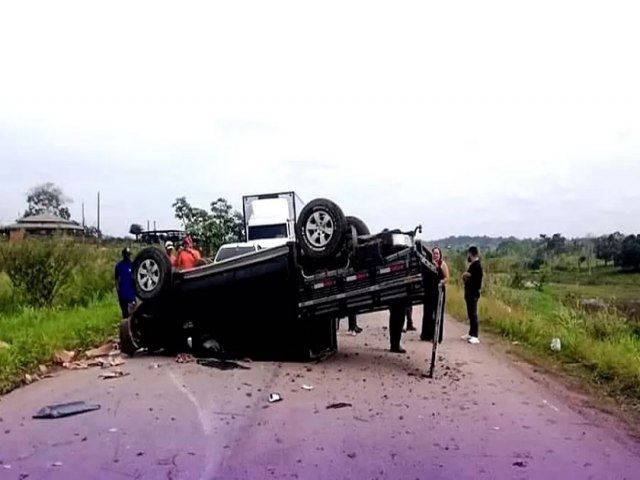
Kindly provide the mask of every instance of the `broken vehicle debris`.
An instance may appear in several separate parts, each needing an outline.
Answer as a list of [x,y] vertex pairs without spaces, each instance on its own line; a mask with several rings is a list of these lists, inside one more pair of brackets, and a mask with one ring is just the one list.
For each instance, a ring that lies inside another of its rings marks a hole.
[[214,359],[200,359],[197,363],[203,366],[214,368],[221,370],[225,370],[238,369],[248,370],[251,368],[233,361]]
[[97,404],[88,404],[84,401],[77,401],[68,403],[46,406],[39,410],[33,417],[35,419],[55,419],[79,414],[98,410],[102,407]]

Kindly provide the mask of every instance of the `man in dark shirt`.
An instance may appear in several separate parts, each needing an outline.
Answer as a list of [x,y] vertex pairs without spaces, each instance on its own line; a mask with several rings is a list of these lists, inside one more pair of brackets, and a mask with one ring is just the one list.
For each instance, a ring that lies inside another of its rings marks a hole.
[[478,331],[478,303],[481,291],[483,278],[483,271],[479,256],[478,248],[473,246],[468,249],[468,255],[469,267],[462,277],[465,284],[465,299],[470,326],[469,334],[462,337],[471,344],[479,344]]
[[131,260],[131,253],[129,248],[124,248],[122,251],[122,260],[115,265],[115,284],[123,319],[129,317],[129,311],[130,305],[135,304],[136,300],[135,288],[132,271],[133,271],[133,263]]

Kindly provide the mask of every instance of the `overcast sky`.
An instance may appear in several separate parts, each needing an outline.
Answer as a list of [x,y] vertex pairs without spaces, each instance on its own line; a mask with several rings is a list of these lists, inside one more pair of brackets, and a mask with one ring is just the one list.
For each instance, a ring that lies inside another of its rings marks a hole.
[[242,194],[294,189],[305,201],[322,195],[337,201],[347,213],[364,218],[372,228],[424,226],[426,238],[465,234],[535,236],[559,231],[569,235],[640,231],[640,8],[632,2],[547,1],[372,2],[232,1],[218,2],[59,1],[1,3],[0,18],[0,224],[11,222],[25,210],[25,192],[36,183],[57,182],[72,199],[71,214],[80,219],[81,200],[85,201],[88,223],[95,223],[95,193],[101,190],[103,231],[123,236],[132,222],[156,221],[159,228],[175,227],[171,203],[179,195],[204,208],[220,195],[240,209]]

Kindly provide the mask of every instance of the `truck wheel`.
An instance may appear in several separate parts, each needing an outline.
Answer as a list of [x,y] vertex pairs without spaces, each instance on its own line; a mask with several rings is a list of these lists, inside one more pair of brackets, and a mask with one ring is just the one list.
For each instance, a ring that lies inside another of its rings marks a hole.
[[141,348],[135,338],[136,337],[133,330],[132,331],[131,317],[121,321],[119,329],[120,350],[127,355],[131,357]]
[[157,297],[170,284],[171,278],[171,263],[167,253],[156,247],[149,247],[144,249],[135,257],[133,270],[134,282],[137,296],[142,300],[149,300]]
[[347,216],[346,219],[349,227],[353,226],[356,230],[358,236],[370,235],[370,231],[366,223],[357,217],[351,216]]
[[323,260],[328,259],[336,255],[342,247],[347,227],[346,217],[338,205],[329,200],[320,198],[312,200],[301,210],[297,223],[297,233],[303,253],[310,258],[316,260]]

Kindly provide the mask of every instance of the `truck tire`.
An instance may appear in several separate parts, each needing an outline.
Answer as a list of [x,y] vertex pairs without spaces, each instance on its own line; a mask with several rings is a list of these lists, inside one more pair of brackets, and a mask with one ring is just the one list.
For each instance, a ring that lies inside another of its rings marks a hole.
[[167,254],[162,250],[156,247],[149,247],[142,250],[134,259],[133,278],[137,296],[142,300],[150,300],[159,296],[171,283],[171,263]]
[[368,227],[364,221],[357,217],[351,216],[347,216],[346,218],[348,226],[353,226],[356,230],[358,236],[370,235],[370,231]]
[[340,207],[330,200],[319,198],[311,201],[301,210],[297,223],[297,233],[302,251],[305,255],[314,260],[324,260],[332,258],[342,249],[347,229],[347,220]]
[[131,321],[131,317],[121,321],[119,329],[119,336],[120,348],[121,352],[131,357],[141,348],[136,340],[135,335],[132,329]]

